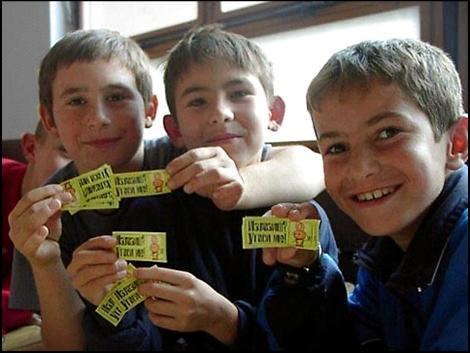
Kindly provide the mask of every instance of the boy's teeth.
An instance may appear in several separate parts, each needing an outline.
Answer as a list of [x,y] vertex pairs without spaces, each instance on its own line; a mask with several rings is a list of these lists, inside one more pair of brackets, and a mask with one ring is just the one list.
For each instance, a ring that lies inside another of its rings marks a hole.
[[357,199],[360,201],[367,201],[375,199],[379,199],[386,195],[390,194],[394,190],[391,188],[384,188],[382,189],[378,189],[371,192],[364,193],[360,194],[357,195]]

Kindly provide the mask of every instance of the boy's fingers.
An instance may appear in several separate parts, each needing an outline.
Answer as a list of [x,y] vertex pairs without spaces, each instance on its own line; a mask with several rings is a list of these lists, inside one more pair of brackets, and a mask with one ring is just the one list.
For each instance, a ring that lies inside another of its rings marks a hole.
[[[91,265],[116,264],[119,260],[120,263],[127,264],[125,260],[119,259],[115,253],[110,251],[96,250],[75,250],[73,255],[73,259],[69,266],[70,271],[74,273],[79,271],[83,267]],[[125,267],[120,266],[119,269],[125,269]]]
[[116,276],[121,277],[123,272],[126,273],[127,262],[121,259],[113,263],[107,264],[88,265],[81,267],[78,272],[69,265],[68,271],[71,276],[73,282],[76,287],[81,287],[86,285],[91,282],[99,280],[103,278],[111,278],[115,280]]
[[10,213],[9,220],[11,237],[14,243],[18,242],[22,244],[27,241],[31,234],[38,230],[42,226],[46,224],[60,209],[61,205],[60,201],[55,199],[47,199],[38,202],[31,207],[30,207],[28,211],[16,217]]
[[280,204],[274,205],[271,209],[273,217],[274,216],[280,218],[286,218],[291,210],[295,209],[296,205],[292,203],[282,203]]
[[171,176],[186,168],[190,165],[198,161],[208,159],[214,157],[216,153],[213,148],[196,148],[186,152],[182,155],[176,158],[169,163],[166,168],[167,171]]
[[295,248],[282,248],[278,251],[277,255],[279,262],[286,263],[287,263],[292,259],[294,258],[297,252],[297,249]]
[[275,264],[276,262],[276,257],[277,249],[275,248],[263,248],[262,251],[262,255],[263,261],[266,265],[271,266]]
[[50,198],[55,195],[63,191],[63,187],[57,184],[46,185],[46,186],[34,189],[25,194],[20,200],[10,214],[8,218],[16,218],[23,214],[28,210],[36,203],[44,199]]
[[222,185],[227,184],[236,180],[237,176],[234,175],[232,170],[225,168],[216,167],[218,168],[209,168],[192,177],[190,181],[185,185],[185,191],[188,193],[194,192],[198,192],[199,190],[210,186],[214,189]]
[[134,270],[134,276],[139,279],[165,282],[165,283],[177,286],[180,285],[184,285],[194,282],[195,276],[187,272],[167,268],[159,267],[155,265],[149,268],[138,268]]

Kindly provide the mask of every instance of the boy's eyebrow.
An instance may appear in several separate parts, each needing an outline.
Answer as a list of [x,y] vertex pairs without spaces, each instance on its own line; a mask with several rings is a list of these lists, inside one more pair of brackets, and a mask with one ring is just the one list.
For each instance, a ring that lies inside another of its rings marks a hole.
[[70,88],[66,88],[60,95],[60,99],[61,98],[72,95],[78,93],[87,91],[87,89],[83,87],[68,87]]
[[224,83],[223,87],[226,88],[232,86],[243,84],[245,84],[252,85],[252,84],[248,79],[242,78],[236,78],[231,80],[230,80],[225,83]]
[[[60,96],[61,98],[69,96],[75,94],[88,91],[88,88],[84,87],[71,87],[67,88],[62,92]],[[100,90],[108,90],[117,89],[130,91],[132,89],[131,88],[124,84],[116,83],[115,84],[111,84],[107,85]]]
[[[190,86],[185,89],[182,93],[180,97],[181,98],[192,93],[202,91],[206,91],[210,90],[210,88],[205,86],[201,86],[193,85],[195,86]],[[251,85],[253,84],[247,79],[241,78],[236,78],[228,81],[224,83],[222,87],[225,88],[242,84],[246,84]]]
[[394,117],[405,117],[401,113],[393,111],[386,111],[378,114],[369,119],[366,123],[369,127],[374,125],[385,119],[388,119]]
[[200,91],[205,91],[209,90],[208,87],[198,86],[189,86],[191,87],[187,87],[181,94],[180,98],[182,98],[192,93]]
[[[385,119],[389,119],[393,117],[405,117],[401,113],[393,111],[385,111],[387,112],[382,112],[376,115],[375,115],[368,120],[367,119],[366,124],[369,128],[370,127],[376,124]],[[318,141],[321,141],[325,139],[329,139],[338,138],[345,134],[335,131],[330,131],[324,133],[319,136]]]

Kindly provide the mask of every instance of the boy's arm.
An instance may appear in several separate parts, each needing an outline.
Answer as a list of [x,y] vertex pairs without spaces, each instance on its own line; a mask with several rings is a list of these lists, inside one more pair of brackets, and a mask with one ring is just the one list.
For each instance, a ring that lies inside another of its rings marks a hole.
[[154,266],[150,268],[137,268],[134,272],[134,277],[146,281],[139,286],[139,292],[148,297],[145,301],[145,306],[148,310],[150,319],[155,325],[161,328],[182,332],[190,332],[203,331],[211,335],[224,345],[228,346],[233,344],[236,340],[238,335],[238,324],[239,316],[237,307],[226,298],[217,292],[206,283],[187,272]]
[[83,330],[81,326],[84,309],[84,304],[72,286],[65,269],[60,258],[57,262],[49,265],[40,267],[36,266],[32,267],[39,299],[41,311],[42,323],[41,327],[44,344],[48,349],[57,350],[81,350],[85,349],[85,342]]
[[305,201],[316,197],[324,188],[323,166],[321,156],[308,148],[303,146],[290,146],[286,147],[273,147],[266,160],[261,163],[254,164],[240,169],[240,173],[244,181],[245,187],[240,199],[234,209],[248,209],[267,206],[286,201],[295,202]]
[[287,217],[293,221],[297,221],[307,218],[321,219],[319,235],[320,245],[319,251],[314,251],[292,248],[281,248],[263,249],[263,261],[268,265],[277,265],[277,269],[273,274],[268,284],[258,310],[258,323],[265,332],[271,350],[307,350],[311,351],[335,348],[350,348],[351,344],[346,291],[344,280],[336,261],[337,251],[329,221],[325,213],[317,203],[305,203],[301,204],[282,204],[273,206],[270,213],[277,217]]
[[188,193],[195,192],[202,196],[211,198],[218,208],[224,210],[257,208],[285,201],[305,201],[318,195],[324,188],[322,161],[320,156],[304,146],[273,147],[264,161],[243,167],[239,170],[233,161],[221,147],[206,147],[193,149],[174,159],[166,168],[170,176],[169,187],[173,189],[181,187]]
[[32,268],[34,279],[38,293],[42,319],[42,333],[44,345],[49,349],[67,350],[84,349],[84,341],[81,326],[81,316],[84,308],[81,300],[73,289],[60,257],[60,249],[57,240],[60,236],[61,232],[60,210],[62,203],[71,201],[71,194],[63,193],[60,185],[49,185],[29,191],[18,203],[9,215],[10,231],[10,238],[19,252],[26,257]]

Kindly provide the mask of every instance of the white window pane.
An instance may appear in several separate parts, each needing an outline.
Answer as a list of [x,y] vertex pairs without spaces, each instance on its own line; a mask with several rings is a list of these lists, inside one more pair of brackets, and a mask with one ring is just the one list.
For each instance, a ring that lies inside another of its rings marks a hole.
[[114,2],[92,1],[83,1],[84,15],[84,29],[105,28],[116,30],[126,36],[131,36],[168,27],[197,19],[197,1],[180,1],[176,2],[170,1],[118,1]]
[[151,61],[153,68],[152,74],[153,82],[153,90],[156,95],[158,99],[158,104],[157,115],[155,119],[152,127],[144,130],[144,139],[150,139],[166,135],[163,125],[163,116],[170,113],[166,102],[166,98],[164,86],[163,81],[163,66],[159,64],[162,62],[162,58],[152,59]]
[[268,1],[221,1],[221,11],[223,12],[227,12],[239,9],[256,5],[267,2]]
[[[397,37],[420,38],[419,15],[419,7],[411,7],[373,15],[287,32],[252,39],[261,46],[273,64],[275,77],[275,94],[279,95],[286,101],[286,114],[281,129],[276,132],[268,132],[268,142],[314,140],[315,136],[311,120],[306,108],[306,101],[305,96],[309,83],[333,53],[348,46],[366,39],[384,39]],[[149,138],[165,135],[162,122],[163,115],[169,112],[166,104],[163,83],[163,72],[159,69],[154,71],[154,91],[157,95],[159,102],[157,118],[152,128],[146,130],[144,137]],[[155,65],[159,61],[154,59]]]
[[411,7],[392,11],[308,28],[255,38],[254,39],[263,49],[273,64],[275,77],[275,94],[279,95],[286,101],[286,114],[281,128],[276,132],[269,132],[268,138],[270,142],[281,141],[311,140],[315,138],[312,123],[306,108],[306,93],[308,86],[313,78],[333,53],[348,46],[363,40],[384,39],[396,37],[420,38],[419,7]]

